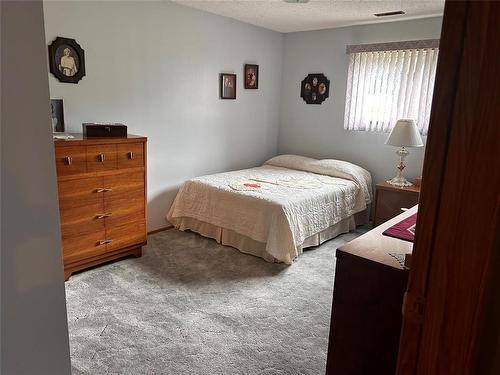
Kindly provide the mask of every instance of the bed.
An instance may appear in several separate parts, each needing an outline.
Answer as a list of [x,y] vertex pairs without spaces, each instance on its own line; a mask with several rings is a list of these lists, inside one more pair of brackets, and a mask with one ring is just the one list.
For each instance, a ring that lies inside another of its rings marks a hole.
[[368,219],[368,208],[372,198],[371,176],[369,172],[358,166],[348,162],[330,159],[319,160],[295,155],[280,155],[269,160],[259,167],[198,177],[185,182],[179,191],[166,217],[169,222],[181,231],[190,230],[215,240],[221,244],[234,247],[242,252],[260,257],[270,262],[280,262],[291,264],[302,252],[304,248],[318,245],[340,234],[355,229],[356,225],[365,223]]

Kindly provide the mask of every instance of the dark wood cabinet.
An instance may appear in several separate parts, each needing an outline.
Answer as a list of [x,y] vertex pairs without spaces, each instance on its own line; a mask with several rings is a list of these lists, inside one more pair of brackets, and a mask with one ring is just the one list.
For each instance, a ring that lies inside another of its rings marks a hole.
[[411,253],[412,243],[381,235],[384,230],[416,212],[415,207],[337,249],[337,255],[327,366],[327,375],[364,375],[368,374],[391,375],[395,374],[402,318],[402,306],[408,278],[408,272],[392,254],[404,254]]
[[66,281],[73,272],[114,259],[130,255],[141,256],[142,246],[146,244],[146,138],[132,135],[125,138],[84,138],[77,134],[74,139],[55,141],[55,151],[57,172],[64,268]]
[[413,186],[401,188],[393,186],[386,182],[381,182],[376,184],[375,203],[373,218],[373,225],[377,226],[398,215],[401,213],[403,208],[407,209],[414,206],[418,203],[420,188],[419,186]]

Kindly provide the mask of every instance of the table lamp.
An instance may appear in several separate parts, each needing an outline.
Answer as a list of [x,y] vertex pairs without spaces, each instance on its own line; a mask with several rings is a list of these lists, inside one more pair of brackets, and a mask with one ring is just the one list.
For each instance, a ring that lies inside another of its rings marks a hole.
[[403,177],[403,171],[406,166],[405,161],[406,156],[409,154],[407,147],[421,147],[424,145],[418,129],[413,119],[399,119],[384,144],[399,147],[396,153],[399,157],[399,161],[396,167],[397,169],[397,173],[395,177],[390,180],[387,180],[387,183],[399,187],[404,187],[414,185]]

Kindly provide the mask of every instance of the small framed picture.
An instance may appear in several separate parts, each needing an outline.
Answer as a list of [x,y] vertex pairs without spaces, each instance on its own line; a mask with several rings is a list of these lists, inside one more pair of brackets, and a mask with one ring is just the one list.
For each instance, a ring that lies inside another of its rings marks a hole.
[[220,74],[220,98],[223,99],[236,99],[236,74],[225,73],[221,73],[223,74]]
[[84,51],[77,42],[73,39],[58,37],[48,46],[50,72],[61,82],[73,83],[77,84],[85,75],[85,62]]
[[244,84],[245,89],[258,89],[259,69],[259,65],[251,64],[245,64],[244,67],[244,74],[245,86]]
[[63,100],[61,99],[52,99],[50,100],[51,110],[51,116],[52,126],[53,132],[64,132],[65,130],[64,117]]

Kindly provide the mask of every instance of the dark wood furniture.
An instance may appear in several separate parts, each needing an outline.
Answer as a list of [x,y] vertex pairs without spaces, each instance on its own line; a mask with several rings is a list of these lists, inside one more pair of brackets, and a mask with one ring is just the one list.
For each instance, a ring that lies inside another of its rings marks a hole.
[[375,200],[373,216],[373,225],[377,226],[383,223],[401,213],[403,208],[407,209],[414,206],[418,203],[420,188],[419,186],[403,187],[405,188],[396,187],[384,181],[376,184]]
[[130,135],[125,138],[84,138],[80,135],[75,135],[74,139],[54,141],[58,184],[59,201],[65,280],[69,278],[73,272],[128,255],[141,256],[142,246],[146,244],[146,137]]
[[500,127],[498,123],[500,105],[500,76],[498,66],[500,51],[498,40],[500,33],[500,1],[451,1],[447,0],[445,6],[432,108],[423,169],[423,178],[412,263],[407,289],[398,365],[398,375],[447,374],[476,374],[487,375],[500,374],[499,338],[500,334],[499,274],[500,262],[500,171],[498,165],[498,151],[500,147]]
[[337,251],[337,258],[327,364],[327,374],[338,375],[394,374],[396,369],[402,314],[403,299],[409,274],[391,254],[406,254],[412,252],[412,243],[382,235],[383,231],[416,212],[417,206],[412,208],[341,247]]

